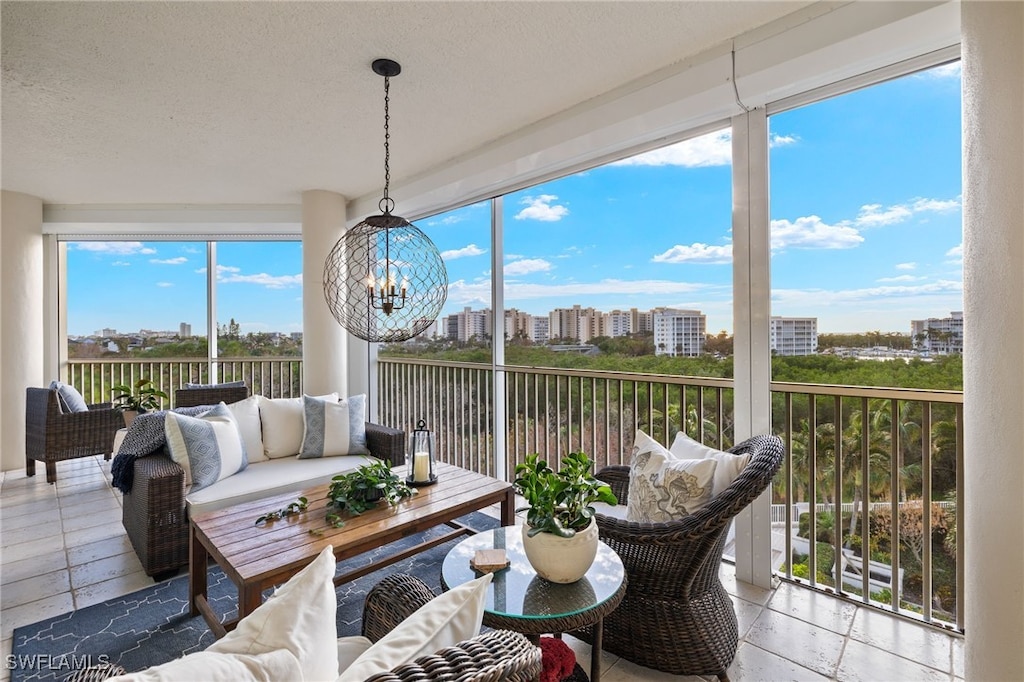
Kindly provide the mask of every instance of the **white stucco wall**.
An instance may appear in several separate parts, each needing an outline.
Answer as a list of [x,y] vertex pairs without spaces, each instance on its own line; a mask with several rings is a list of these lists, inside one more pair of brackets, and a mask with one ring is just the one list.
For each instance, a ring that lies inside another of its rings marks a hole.
[[346,368],[348,361],[347,334],[331,314],[323,294],[323,278],[325,258],[344,232],[346,216],[346,198],[340,194],[322,190],[311,190],[302,193],[303,325],[303,380],[304,392],[311,395],[321,395],[334,391],[343,396],[348,393]]
[[1024,331],[1024,2],[962,2],[964,190],[964,296],[965,492],[966,680],[1024,680],[1024,448],[1024,352],[1020,349]]
[[25,467],[25,388],[44,385],[44,346],[38,341],[44,337],[44,285],[42,219],[42,202],[38,197],[4,190],[0,196],[0,292],[0,466],[5,471]]

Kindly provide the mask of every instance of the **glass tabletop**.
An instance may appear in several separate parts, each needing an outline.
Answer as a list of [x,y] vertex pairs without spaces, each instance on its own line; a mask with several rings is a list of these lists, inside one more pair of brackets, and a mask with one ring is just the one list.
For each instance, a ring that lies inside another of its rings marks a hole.
[[618,591],[624,579],[624,567],[618,555],[604,543],[600,542],[594,563],[583,578],[575,583],[567,584],[553,583],[537,576],[523,551],[521,526],[492,529],[468,537],[449,551],[442,564],[442,581],[449,589],[481,576],[469,563],[477,550],[503,548],[511,562],[509,567],[495,574],[487,594],[486,612],[508,617],[545,619],[572,616],[600,605]]

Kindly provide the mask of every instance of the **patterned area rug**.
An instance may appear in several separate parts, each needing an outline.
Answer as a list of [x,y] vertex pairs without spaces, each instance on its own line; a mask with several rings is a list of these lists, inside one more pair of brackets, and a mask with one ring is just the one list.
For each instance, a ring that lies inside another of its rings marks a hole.
[[[11,673],[11,682],[60,681],[76,670],[106,662],[122,666],[132,673],[208,647],[215,640],[202,616],[188,617],[188,575],[180,575],[140,591],[14,630],[11,658],[5,661]],[[440,593],[440,570],[444,556],[462,538],[458,538],[338,587],[337,636],[359,635],[363,602],[367,591],[387,574],[406,573],[422,578],[436,593]],[[219,569],[210,568],[208,594],[211,605],[223,618],[237,615],[237,590]],[[339,563],[338,573],[346,571],[443,533],[446,527],[414,535],[355,558]],[[498,519],[474,511],[458,520],[478,530],[498,527]]]

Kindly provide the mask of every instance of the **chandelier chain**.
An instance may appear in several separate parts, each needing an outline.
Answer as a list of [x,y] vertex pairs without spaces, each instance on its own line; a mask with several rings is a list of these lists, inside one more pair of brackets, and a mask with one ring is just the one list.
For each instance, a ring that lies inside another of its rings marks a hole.
[[390,118],[389,113],[389,92],[390,78],[385,75],[384,82],[384,89],[385,93],[384,104],[384,139],[385,157],[384,161],[385,179],[383,198],[383,203],[385,207],[385,212],[390,213],[393,204],[389,196],[390,172],[389,162],[390,158],[389,143],[390,138],[389,125]]

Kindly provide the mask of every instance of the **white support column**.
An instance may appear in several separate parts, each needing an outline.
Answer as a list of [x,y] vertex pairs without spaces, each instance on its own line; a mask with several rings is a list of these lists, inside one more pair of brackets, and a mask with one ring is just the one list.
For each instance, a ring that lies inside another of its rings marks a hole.
[[[770,236],[768,194],[768,136],[766,110],[759,108],[732,118],[733,186],[733,221],[734,390],[735,440],[739,442],[753,435],[770,432],[771,401],[770,390],[771,373],[770,350]],[[767,589],[771,584],[770,492],[766,492],[735,518],[736,573],[739,579]]]
[[495,467],[495,477],[501,480],[506,480],[506,447],[507,429],[505,372],[498,367],[505,365],[505,332],[503,270],[503,197],[500,196],[491,200],[492,292],[491,304],[492,308],[492,364],[494,380],[492,401],[494,406],[492,423]]
[[43,243],[44,311],[43,364],[45,376],[67,378],[66,363],[68,351],[67,340],[67,317],[66,244],[58,242],[56,235],[43,235]]
[[42,228],[42,201],[37,197],[5,190],[0,195],[0,330],[0,454],[0,465],[3,471],[25,468],[25,410],[26,388],[48,385],[44,364],[44,337],[46,330],[44,319],[44,262]]
[[[218,383],[217,375],[219,351],[219,336],[216,299],[217,266],[216,241],[206,241],[207,277],[207,322],[208,360],[209,372],[207,382],[212,383]],[[197,377],[197,381],[201,381],[201,377]]]
[[303,389],[306,394],[317,395],[335,391],[344,396],[355,390],[363,393],[365,387],[353,387],[348,384],[349,347],[347,331],[335,320],[328,307],[323,292],[324,260],[346,229],[346,200],[342,195],[324,190],[310,190],[302,193],[303,283]]
[[1024,439],[1024,357],[1019,346],[1024,330],[1024,130],[1024,2],[962,2],[961,7],[962,45],[963,126],[964,397],[965,505],[964,515],[965,579],[966,680],[1024,680],[1024,516],[1024,460],[1019,445]]

